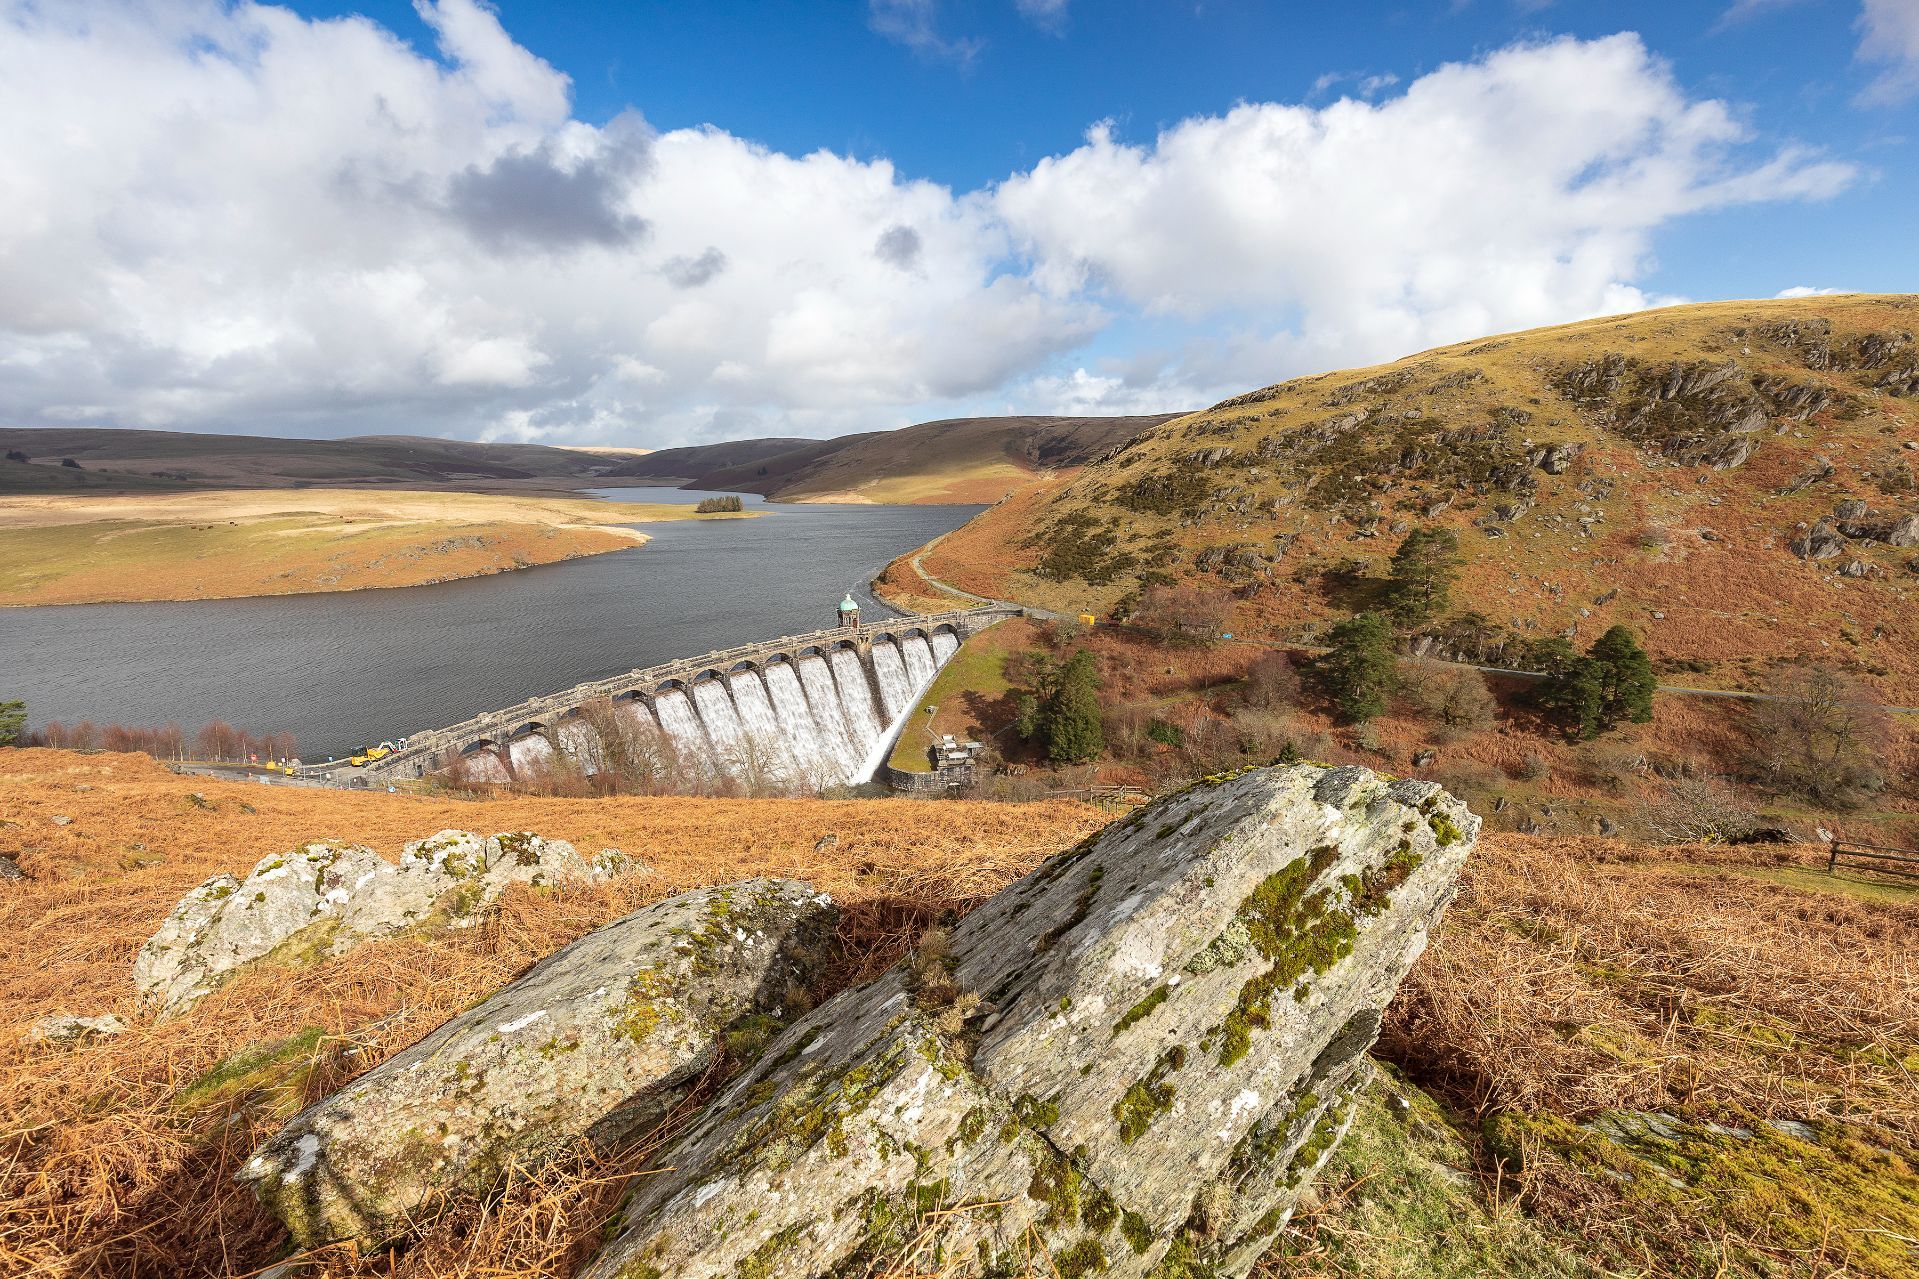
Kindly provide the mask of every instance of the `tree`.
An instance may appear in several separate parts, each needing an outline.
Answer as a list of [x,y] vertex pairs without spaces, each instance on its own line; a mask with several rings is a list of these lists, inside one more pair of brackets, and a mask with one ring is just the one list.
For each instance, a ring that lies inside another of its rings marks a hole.
[[1583,657],[1564,639],[1545,640],[1532,648],[1532,662],[1548,676],[1539,689],[1535,700],[1574,737],[1589,741],[1625,722],[1643,723],[1651,720],[1656,679],[1649,659],[1627,627],[1615,625],[1597,640]]
[[1097,671],[1091,654],[1082,648],[1061,667],[1059,682],[1047,711],[1046,722],[1048,757],[1054,764],[1083,763],[1096,759],[1105,747],[1097,688]]
[[1449,727],[1477,729],[1490,725],[1497,718],[1498,704],[1481,673],[1471,668],[1423,659],[1411,664],[1411,676],[1402,676],[1408,698],[1419,711]]
[[1316,661],[1316,669],[1327,693],[1345,720],[1355,724],[1363,723],[1383,713],[1396,682],[1395,659],[1392,649],[1392,632],[1384,616],[1366,611],[1337,624],[1328,635],[1329,652]]
[[1248,668],[1244,689],[1246,704],[1251,707],[1271,710],[1292,707],[1298,701],[1299,682],[1290,658],[1284,651],[1274,650],[1260,655]]
[[1392,557],[1386,598],[1388,610],[1401,625],[1411,627],[1430,621],[1446,609],[1461,563],[1457,536],[1450,528],[1415,529],[1408,534]]
[[1748,758],[1760,780],[1777,789],[1831,805],[1852,805],[1884,786],[1883,764],[1890,739],[1890,719],[1864,685],[1829,666],[1806,662],[1783,665],[1772,671],[1764,690],[1767,700],[1755,703],[1752,719],[1754,731]]
[[1621,624],[1607,630],[1589,649],[1589,659],[1598,664],[1602,691],[1601,722],[1608,729],[1622,722],[1647,723],[1653,719],[1653,698],[1658,684],[1650,660],[1630,630]]
[[24,702],[19,700],[0,701],[0,746],[13,746],[20,743],[25,734],[26,726],[26,707]]
[[1055,663],[1038,654],[1032,663],[1034,691],[1021,696],[1016,730],[1022,738],[1043,745],[1051,762],[1061,764],[1090,762],[1104,750],[1096,664],[1091,653],[1081,648],[1063,663]]

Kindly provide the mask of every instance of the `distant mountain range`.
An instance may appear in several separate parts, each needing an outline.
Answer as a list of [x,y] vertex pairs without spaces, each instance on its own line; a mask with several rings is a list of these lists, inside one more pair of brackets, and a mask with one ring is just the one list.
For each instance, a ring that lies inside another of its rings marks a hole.
[[92,428],[0,429],[0,495],[172,491],[211,488],[388,487],[490,491],[657,484],[757,493],[781,501],[831,500],[921,504],[990,503],[1035,478],[1086,464],[1176,415],[1136,417],[1018,417],[957,419],[823,440],[789,437],[733,441],[648,453],[483,443],[425,437],[373,436],[325,440]]

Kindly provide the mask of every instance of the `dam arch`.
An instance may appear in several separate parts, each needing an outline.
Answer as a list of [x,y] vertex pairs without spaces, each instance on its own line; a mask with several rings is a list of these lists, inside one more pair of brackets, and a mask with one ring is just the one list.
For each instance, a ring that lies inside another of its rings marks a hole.
[[[593,681],[440,729],[408,735],[405,748],[359,769],[337,764],[307,766],[299,774],[312,781],[357,787],[432,774],[457,757],[502,783],[534,774],[559,758],[589,774],[606,767],[640,766],[653,784],[694,793],[801,793],[872,779],[905,718],[937,671],[968,637],[1022,610],[998,606],[896,618],[748,644]],[[583,713],[592,702],[611,705],[610,717]],[[601,737],[617,732],[619,750]]]

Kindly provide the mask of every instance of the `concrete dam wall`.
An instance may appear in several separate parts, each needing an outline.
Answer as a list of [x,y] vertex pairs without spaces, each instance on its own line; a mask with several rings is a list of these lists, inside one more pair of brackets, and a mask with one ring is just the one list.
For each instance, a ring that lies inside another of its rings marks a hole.
[[555,769],[616,773],[626,782],[691,793],[721,789],[802,793],[871,780],[916,702],[966,638],[1018,610],[987,608],[861,624],[742,646],[593,682],[408,739],[408,748],[359,769],[337,764],[302,770],[336,784],[367,786],[453,770],[473,781],[504,783],[533,780]]

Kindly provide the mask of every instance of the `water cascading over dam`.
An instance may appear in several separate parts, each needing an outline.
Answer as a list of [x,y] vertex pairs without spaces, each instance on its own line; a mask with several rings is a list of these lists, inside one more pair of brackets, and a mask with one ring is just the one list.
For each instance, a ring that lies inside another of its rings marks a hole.
[[975,612],[873,624],[716,654],[589,685],[421,737],[401,756],[335,780],[358,785],[394,776],[413,777],[455,766],[469,780],[504,784],[535,781],[557,770],[613,775],[658,790],[804,793],[872,778],[913,707],[967,635],[994,620]]
[[658,781],[677,779],[688,789],[705,789],[729,782],[752,789],[808,791],[872,778],[906,716],[960,643],[952,632],[875,641],[864,655],[851,648],[802,655],[660,691],[650,702],[635,699],[615,704],[610,715],[569,718],[555,734],[530,734],[511,741],[504,750],[469,755],[466,770],[474,780],[505,782],[528,778],[563,762],[588,774],[635,764]]

